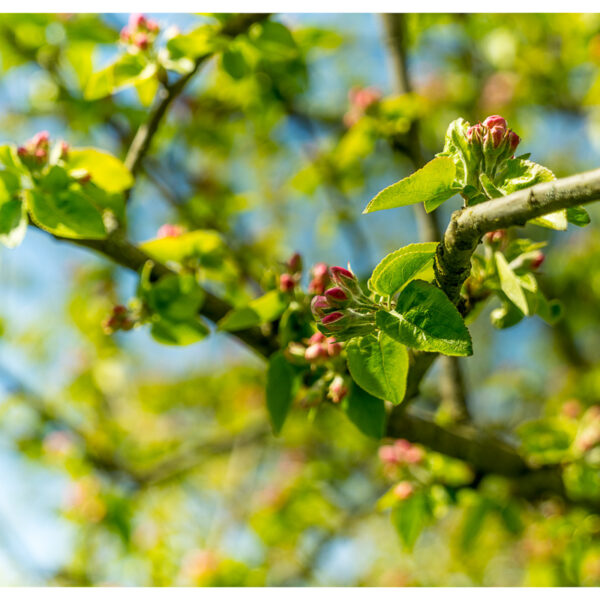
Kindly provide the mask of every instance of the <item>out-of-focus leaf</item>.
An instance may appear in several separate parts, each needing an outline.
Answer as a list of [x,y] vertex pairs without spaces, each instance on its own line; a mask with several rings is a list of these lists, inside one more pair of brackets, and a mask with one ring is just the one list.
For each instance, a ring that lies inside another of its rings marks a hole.
[[225,331],[236,331],[244,329],[273,321],[282,315],[288,305],[289,301],[283,294],[276,290],[273,290],[258,298],[253,300],[246,306],[240,308],[236,308],[231,311],[220,320],[218,324],[219,329]]
[[420,534],[430,521],[431,517],[430,509],[426,491],[420,490],[414,493],[409,497],[398,504],[392,511],[392,520],[403,546],[407,550],[412,550]]
[[293,400],[294,392],[294,383],[295,375],[293,367],[286,359],[282,352],[277,352],[270,358],[267,372],[266,395],[266,401],[273,431],[277,435],[280,431],[286,419]]
[[120,160],[109,153],[92,148],[74,148],[69,151],[67,166],[68,171],[84,170],[90,174],[93,182],[98,186],[110,193],[122,192],[132,187],[134,180],[130,172]]

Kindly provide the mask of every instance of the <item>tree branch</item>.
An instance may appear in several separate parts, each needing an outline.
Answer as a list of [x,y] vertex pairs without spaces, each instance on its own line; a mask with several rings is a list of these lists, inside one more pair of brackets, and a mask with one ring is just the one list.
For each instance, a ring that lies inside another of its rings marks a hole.
[[[152,258],[142,250],[117,234],[102,240],[68,240],[54,236],[60,241],[67,241],[93,250],[109,258],[117,264],[138,273],[147,261],[152,261],[154,265],[151,277],[156,280],[163,276],[175,273],[171,269]],[[277,349],[276,337],[272,335],[266,335],[257,327],[252,327],[232,333],[249,347],[261,355],[267,357]],[[232,309],[230,305],[207,290],[204,290],[206,295],[205,300],[200,310],[200,314],[216,323]]]
[[[131,144],[124,162],[128,169],[135,175],[143,159],[148,151],[153,138],[157,131],[170,105],[181,93],[187,84],[206,61],[211,58],[212,54],[206,54],[197,58],[191,71],[173,83],[162,88],[157,96],[158,101],[148,120],[139,127]],[[269,14],[253,13],[236,15],[228,20],[221,30],[222,35],[233,37],[245,32],[251,25],[267,18]]]
[[526,188],[504,197],[487,201],[455,212],[452,217],[442,242],[438,247],[436,261],[436,279],[439,286],[454,303],[458,303],[462,285],[469,275],[471,268],[471,258],[483,235],[488,232],[513,226],[524,226],[531,219],[563,209],[588,203],[600,199],[600,169]]

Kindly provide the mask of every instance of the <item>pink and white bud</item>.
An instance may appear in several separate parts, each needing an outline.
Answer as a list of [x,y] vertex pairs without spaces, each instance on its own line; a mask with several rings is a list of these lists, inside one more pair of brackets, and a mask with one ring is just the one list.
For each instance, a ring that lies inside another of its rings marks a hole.
[[384,445],[379,448],[378,453],[379,459],[385,464],[391,464],[393,465],[398,463],[397,457],[395,449],[392,445]]
[[326,344],[328,355],[333,358],[337,356],[341,353],[343,349],[343,345],[336,341],[334,337],[331,337]]
[[507,129],[507,123],[505,119],[499,115],[491,115],[486,118],[483,122],[484,126],[491,129],[497,127],[498,127],[504,131]]
[[339,285],[344,285],[348,281],[355,281],[356,279],[353,273],[347,269],[337,266],[333,266],[335,267],[331,267],[331,275],[333,280]]
[[287,267],[289,271],[293,274],[298,273],[302,271],[302,258],[300,254],[296,252],[290,258],[287,263]]
[[328,338],[322,333],[318,331],[317,330],[309,339],[309,344],[321,344],[325,342]]
[[65,141],[61,141],[60,144],[60,159],[63,160],[67,160],[68,158],[70,148],[69,144]]
[[532,270],[536,270],[541,266],[545,259],[545,256],[543,252],[540,251],[539,250],[533,258],[531,264],[531,268]]
[[314,362],[321,359],[326,358],[328,355],[326,350],[322,344],[313,344],[306,349],[304,356],[305,359],[310,362]]
[[331,383],[329,387],[328,395],[333,403],[339,403],[346,396],[348,392],[348,388],[342,376],[336,375]]
[[344,313],[337,311],[324,316],[323,316],[321,320],[322,324],[326,325],[330,325],[339,321],[345,317]]
[[511,153],[514,153],[520,142],[520,138],[516,133],[511,130],[509,130],[508,136],[509,144],[509,148]]
[[34,135],[34,136],[31,140],[32,145],[39,147],[45,147],[47,148],[49,144],[50,136],[48,131],[41,131]]
[[396,485],[393,490],[394,496],[399,500],[405,500],[409,498],[413,494],[414,490],[413,485],[408,481],[402,481]]
[[183,227],[179,225],[168,224],[164,224],[158,229],[157,234],[157,238],[177,237],[181,235],[184,231]]
[[325,311],[331,308],[327,299],[324,296],[318,295],[314,296],[311,302],[311,310],[315,318],[318,319],[325,315]]
[[280,276],[279,281],[279,287],[282,292],[290,292],[294,290],[296,283],[295,278],[289,274],[285,273]]
[[140,28],[146,26],[147,20],[144,15],[138,13],[130,14],[129,23],[130,27],[135,28]]
[[146,50],[148,47],[149,43],[148,36],[144,33],[137,33],[134,37],[133,44],[141,50]]

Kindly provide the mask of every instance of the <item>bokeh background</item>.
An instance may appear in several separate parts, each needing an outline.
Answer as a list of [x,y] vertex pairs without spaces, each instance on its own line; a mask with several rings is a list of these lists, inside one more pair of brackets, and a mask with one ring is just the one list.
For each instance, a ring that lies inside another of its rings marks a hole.
[[[279,438],[269,432],[263,394],[264,363],[234,339],[216,332],[203,342],[182,348],[158,345],[145,327],[107,337],[100,325],[115,303],[126,303],[135,292],[137,277],[92,254],[31,228],[18,250],[0,249],[0,584],[128,585],[600,585],[599,518],[549,501],[540,506],[510,505],[519,523],[510,529],[497,514],[484,515],[477,527],[465,519],[479,492],[463,489],[450,507],[441,501],[438,513],[410,550],[402,548],[388,514],[375,506],[394,480],[377,459],[378,442],[362,435],[334,406],[312,411],[297,406]],[[365,204],[382,188],[412,171],[411,160],[389,141],[418,118],[425,156],[441,150],[446,124],[460,116],[475,122],[498,112],[522,138],[522,151],[562,176],[597,167],[600,161],[600,15],[407,15],[407,62],[413,93],[398,98],[381,16],[369,14],[285,14],[274,17],[292,31],[297,51],[236,79],[214,59],[173,106],[137,182],[128,211],[129,235],[135,242],[150,239],[164,222],[220,230],[229,243],[236,273],[259,280],[298,250],[306,263],[347,264],[364,277],[386,253],[419,239],[416,220],[410,208],[361,216]],[[472,326],[475,356],[463,360],[470,409],[478,425],[515,437],[518,424],[544,415],[559,418],[567,401],[574,410],[599,402],[600,250],[597,207],[591,206],[592,226],[558,233],[532,228],[529,236],[549,242],[542,278],[545,288],[565,303],[568,318],[554,330],[535,317],[501,332],[490,327],[488,306]],[[83,100],[82,90],[89,75],[119,54],[118,35],[129,15],[4,15],[0,15],[0,142],[20,143],[41,129],[76,146],[94,145],[123,157],[131,137],[149,110],[131,89],[97,101]],[[390,101],[387,114],[378,120],[364,120],[348,92],[359,87]],[[196,15],[156,14],[164,37],[174,25],[185,31],[209,19]],[[435,407],[439,394],[435,367],[424,382],[423,402]],[[431,454],[431,467],[461,475],[468,468]],[[460,201],[456,197],[437,212],[443,226]],[[590,486],[600,487],[597,470],[590,475]]]

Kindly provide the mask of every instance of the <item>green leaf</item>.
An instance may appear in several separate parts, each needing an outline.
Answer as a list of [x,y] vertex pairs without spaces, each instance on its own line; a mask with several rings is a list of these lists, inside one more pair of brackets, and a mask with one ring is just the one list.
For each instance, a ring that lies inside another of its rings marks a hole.
[[381,439],[385,432],[386,419],[387,419],[384,401],[371,395],[356,384],[353,384],[349,394],[342,402],[342,408],[352,423],[365,435],[377,439]]
[[217,34],[217,28],[211,25],[203,25],[187,33],[174,36],[168,40],[166,46],[173,60],[184,58],[190,59],[190,71],[193,67],[193,60],[201,56],[213,53],[227,41]]
[[138,293],[144,300],[153,313],[151,333],[155,340],[161,343],[175,345],[188,345],[201,340],[208,335],[209,329],[198,314],[206,295],[195,279],[194,275],[182,275],[170,274],[163,277],[154,283],[148,283],[146,274],[141,277]]
[[571,207],[566,209],[568,222],[577,226],[582,227],[588,225],[591,221],[589,214],[583,207],[580,206]]
[[0,243],[9,248],[14,248],[21,244],[26,232],[28,223],[25,203],[19,199],[11,199],[0,203]]
[[45,192],[41,190],[27,190],[25,195],[28,210],[34,223],[43,229],[57,236],[73,239],[104,239],[107,235],[101,213],[87,197],[79,191],[66,189],[58,192]]
[[491,508],[491,504],[487,498],[477,498],[475,504],[466,508],[466,512],[461,531],[460,540],[460,546],[463,552],[472,549],[473,544],[480,532],[486,517]]
[[266,402],[273,431],[275,435],[279,434],[285,421],[293,400],[294,394],[294,386],[295,375],[293,367],[286,359],[282,351],[277,351],[270,359],[267,372],[266,393]]
[[407,347],[381,332],[376,335],[371,335],[351,340],[346,348],[347,354],[348,367],[354,381],[365,390],[374,396],[383,400],[387,400],[394,404],[400,404],[404,398],[409,361]]
[[182,322],[171,321],[162,317],[152,323],[151,332],[152,336],[157,342],[168,345],[189,345],[202,340],[209,334],[210,330],[200,318],[193,320]]
[[247,305],[243,307],[233,309],[219,321],[218,326],[220,330],[232,332],[270,322],[276,320],[285,310],[289,303],[288,298],[275,289],[258,298],[253,300]]
[[242,53],[239,49],[231,48],[222,54],[222,62],[221,60],[222,68],[234,79],[241,79],[247,75],[250,71],[250,69]]
[[190,258],[198,258],[203,266],[218,266],[225,254],[226,246],[222,237],[219,233],[213,230],[196,230],[176,236],[159,238],[142,243],[140,247],[151,256],[160,262],[167,262],[172,261],[181,263]]
[[430,212],[457,193],[458,189],[455,185],[456,166],[450,157],[437,157],[428,163],[422,168],[411,175],[386,188],[374,197],[364,210],[362,214],[424,202],[427,211]]
[[169,321],[178,322],[195,321],[199,310],[204,301],[206,294],[197,282],[193,275],[182,275],[170,274],[164,276],[152,285],[146,296],[146,300],[149,306],[153,311]]
[[377,326],[388,335],[403,344],[424,351],[438,352],[449,355],[462,356],[472,355],[472,344],[470,335],[460,314],[441,289],[421,280],[412,280],[398,296],[396,309],[390,312],[383,310],[379,311],[376,316]]
[[142,54],[135,55],[127,53],[118,58],[115,62],[103,69],[91,75],[84,90],[84,98],[87,100],[96,100],[110,95],[120,90],[137,84],[156,76],[157,68],[156,63],[149,63],[144,59]]
[[392,296],[406,284],[431,266],[436,252],[437,242],[426,243],[411,244],[387,255],[375,268],[368,284],[370,290],[384,296]]
[[429,522],[431,517],[431,513],[428,500],[425,491],[418,491],[398,504],[392,511],[392,521],[398,534],[402,544],[406,550],[412,550],[419,536],[425,527]]
[[492,311],[490,315],[490,319],[493,326],[499,329],[505,329],[514,326],[523,319],[523,313],[511,302],[507,301],[503,301],[502,306]]
[[524,315],[528,316],[530,312],[526,297],[522,287],[521,281],[511,268],[502,253],[497,251],[494,255],[499,277],[500,285],[502,290],[511,301],[521,310]]
[[[539,183],[552,181],[556,179],[555,175],[547,168],[528,160],[518,159],[510,159],[506,161],[504,169],[496,176],[496,186],[506,195],[522,189],[528,188]],[[530,220],[531,223],[555,230],[566,230],[567,226],[567,210],[561,210]]]
[[132,174],[119,159],[108,153],[92,148],[74,148],[69,151],[69,157],[67,163],[67,169],[70,171],[83,169],[89,173],[94,184],[110,193],[115,193],[122,192],[132,187],[134,182]]

